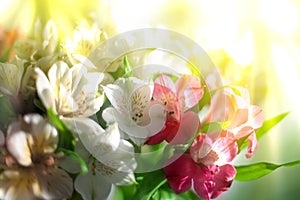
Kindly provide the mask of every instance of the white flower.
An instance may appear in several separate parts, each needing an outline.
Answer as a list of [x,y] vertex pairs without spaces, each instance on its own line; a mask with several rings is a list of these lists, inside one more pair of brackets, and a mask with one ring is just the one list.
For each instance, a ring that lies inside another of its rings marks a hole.
[[100,30],[99,29],[95,23],[91,25],[90,25],[85,21],[83,20],[78,26],[76,30],[74,30],[72,39],[68,38],[66,38],[66,39],[64,47],[65,48],[70,59],[73,63],[78,63],[78,57],[87,57],[94,48],[101,42],[106,39],[105,33]]
[[61,116],[70,118],[75,117],[88,117],[96,113],[100,108],[103,102],[103,96],[97,96],[98,89],[98,85],[104,75],[100,73],[88,73],[84,66],[80,64],[77,64],[70,68],[69,68],[65,62],[59,61],[52,66],[48,72],[48,78],[43,71],[38,68],[35,69],[37,75],[36,86],[38,95],[41,100],[43,104],[47,109],[52,108],[54,112]]
[[[82,196],[85,200],[96,199],[106,199],[109,195],[111,190],[112,184],[129,184],[135,181],[133,170],[136,168],[136,162],[134,158],[134,150],[132,145],[128,142],[126,140],[120,139],[120,134],[116,123],[104,130],[93,120],[86,118],[67,119],[65,122],[71,129],[77,133],[80,139],[77,143],[75,148],[76,152],[82,156],[88,165],[89,169],[88,173],[84,174],[79,174],[74,182],[75,188]],[[72,168],[72,166],[67,166],[67,168]]]
[[151,100],[152,96],[153,88],[153,84],[151,83],[140,80],[134,77],[131,77],[127,79],[122,78],[117,80],[114,84],[110,84],[106,86],[103,86],[106,95],[113,107],[108,108],[104,110],[103,114],[103,118],[108,122],[117,122],[120,129],[132,139],[136,144],[140,144],[144,142],[147,138],[159,132],[163,128],[165,121],[165,115],[164,110],[162,105],[156,104],[152,104]]
[[36,199],[59,199],[71,196],[73,189],[73,185],[72,180],[66,172],[56,167],[55,160],[55,152],[58,141],[58,134],[55,128],[39,115],[35,114],[25,115],[22,120],[11,124],[8,128],[6,142],[6,149],[7,153],[3,156],[7,157],[6,162],[6,166],[0,177],[0,199],[9,200],[16,200],[23,199],[27,200]]

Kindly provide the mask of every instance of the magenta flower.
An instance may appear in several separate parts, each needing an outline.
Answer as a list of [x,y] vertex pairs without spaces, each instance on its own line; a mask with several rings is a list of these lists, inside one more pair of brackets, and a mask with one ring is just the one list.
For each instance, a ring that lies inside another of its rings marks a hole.
[[236,156],[238,149],[236,142],[232,137],[219,137],[214,141],[207,135],[202,134],[196,138],[191,147],[189,153],[186,153],[180,156],[177,160],[171,159],[170,164],[165,167],[164,170],[166,177],[171,188],[177,193],[181,193],[193,188],[198,195],[198,196],[207,200],[218,197],[222,192],[228,190],[235,176],[236,172],[235,168],[230,163]]
[[[204,92],[199,78],[194,76],[188,75],[183,75],[174,83],[169,76],[164,75],[160,75],[156,80],[154,86],[153,97],[153,101],[158,103],[164,106],[165,111],[166,115],[166,121],[164,127],[161,131],[154,135],[149,138],[145,143],[152,145],[157,144],[165,140],[168,142],[179,143],[177,142],[183,143],[187,140],[180,140],[184,137],[187,138],[189,137],[184,135],[188,133],[183,131],[188,129],[188,126],[198,126],[194,128],[197,129],[199,124],[199,120],[197,114],[188,110],[197,104],[202,97]],[[174,137],[176,141],[173,141]],[[176,138],[175,137],[178,134]]]

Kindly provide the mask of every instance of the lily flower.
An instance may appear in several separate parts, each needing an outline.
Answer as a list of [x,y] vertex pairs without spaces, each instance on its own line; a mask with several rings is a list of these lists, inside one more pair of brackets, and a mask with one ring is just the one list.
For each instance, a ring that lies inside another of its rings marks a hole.
[[65,118],[84,117],[88,117],[96,113],[100,108],[103,103],[103,96],[98,96],[98,86],[104,74],[98,73],[88,73],[84,66],[80,64],[77,64],[70,68],[69,68],[67,64],[61,61],[59,61],[52,66],[48,72],[48,77],[42,70],[38,68],[35,69],[37,76],[36,83],[37,93],[42,102],[46,109],[52,108],[53,111],[60,116]]
[[[183,75],[174,83],[169,76],[164,75],[160,75],[155,82],[153,96],[153,102],[158,103],[163,106],[166,116],[166,121],[163,129],[158,133],[149,138],[145,143],[151,145],[160,143],[164,140],[171,142],[176,135],[179,134],[181,139],[184,134],[191,134],[178,132],[178,130],[184,130],[190,128],[187,126],[196,126],[195,131],[199,124],[199,119],[196,113],[189,111],[188,110],[197,104],[202,97],[204,92],[202,87],[200,83],[200,79],[197,77],[189,75]],[[178,144],[179,141],[172,141]],[[187,142],[182,140],[181,143]]]
[[121,78],[117,80],[114,84],[110,84],[103,86],[105,94],[112,105],[113,106],[104,110],[103,115],[104,119],[108,122],[117,122],[120,129],[131,139],[137,144],[139,145],[145,142],[147,138],[159,132],[163,128],[165,120],[165,116],[162,105],[156,103],[152,103],[151,101],[153,89],[153,84],[133,77],[128,78]]
[[231,123],[225,128],[233,133],[233,137],[237,139],[247,138],[249,143],[248,148],[246,155],[247,158],[251,157],[258,145],[255,130],[261,127],[263,122],[263,118],[262,109],[255,105],[250,104],[249,93],[247,89],[243,88],[235,88],[236,92],[230,88],[226,88],[221,91],[222,92],[218,92],[213,96],[210,108],[203,123],[207,123],[215,121],[227,121]]
[[70,197],[73,191],[73,183],[71,177],[63,170],[56,166],[55,158],[58,156],[55,152],[58,141],[58,133],[55,128],[39,115],[35,114],[31,114],[29,115],[25,115],[21,121],[14,122],[8,126],[6,141],[6,149],[4,154],[5,162],[4,169],[0,178],[0,198],[5,200],[32,199],[58,199]]
[[[75,184],[75,188],[82,196],[84,200],[101,199],[106,199],[109,195],[113,185],[121,185],[135,183],[134,170],[137,164],[134,158],[134,148],[128,141],[121,139],[118,127],[116,123],[112,124],[105,131],[95,122],[86,118],[81,119],[77,118],[72,121],[67,121],[67,123],[72,130],[76,130],[81,140],[76,143],[75,151],[85,160],[88,165],[88,172],[84,174],[79,174],[76,178],[74,184]],[[67,168],[71,168],[73,166],[66,166]]]
[[171,159],[166,167],[163,168],[168,182],[175,193],[181,193],[193,188],[198,195],[198,196],[207,200],[218,197],[222,192],[228,190],[234,178],[236,171],[234,167],[230,163],[236,156],[238,149],[236,142],[232,137],[220,137],[214,140],[208,135],[201,134],[194,141],[190,149],[190,152],[182,155],[177,160]]

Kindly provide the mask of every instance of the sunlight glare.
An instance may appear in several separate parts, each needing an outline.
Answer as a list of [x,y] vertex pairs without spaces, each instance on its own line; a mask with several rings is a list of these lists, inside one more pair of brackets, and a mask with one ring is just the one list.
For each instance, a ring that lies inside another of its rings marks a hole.
[[270,29],[276,32],[284,35],[288,35],[294,33],[298,27],[299,21],[299,14],[296,5],[293,5],[290,1],[286,0],[279,0],[275,1],[271,0],[262,0],[260,6],[260,13],[262,18]]

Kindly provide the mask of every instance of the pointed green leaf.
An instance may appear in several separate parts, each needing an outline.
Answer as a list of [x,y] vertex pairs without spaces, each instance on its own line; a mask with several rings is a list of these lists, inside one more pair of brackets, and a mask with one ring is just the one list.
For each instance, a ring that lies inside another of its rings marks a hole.
[[[262,127],[257,130],[256,131],[256,136],[258,141],[262,136],[263,136],[271,129],[286,117],[289,113],[290,112],[285,112],[283,113],[278,115],[272,118],[265,121],[264,122],[262,126]],[[246,138],[242,138],[242,141],[244,142],[239,142],[239,150],[241,150],[245,148],[248,144],[248,140],[247,142]]]
[[248,181],[257,179],[266,175],[269,174],[275,170],[280,167],[289,167],[293,166],[300,165],[300,160],[296,160],[298,161],[289,162],[284,164],[278,165],[270,163],[264,162],[257,163],[248,165],[235,166],[237,173],[235,179],[235,180],[242,181]]
[[123,60],[123,62],[125,73],[123,77],[125,78],[133,76],[132,75],[132,67],[129,62],[127,56],[125,56]]
[[271,129],[286,117],[289,113],[290,112],[285,112],[283,113],[278,115],[272,118],[267,120],[263,123],[262,127],[257,130],[256,133],[257,139],[259,139],[264,135]]

